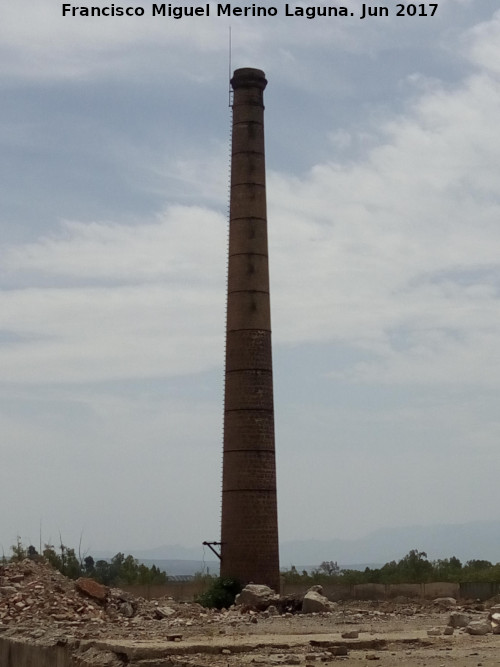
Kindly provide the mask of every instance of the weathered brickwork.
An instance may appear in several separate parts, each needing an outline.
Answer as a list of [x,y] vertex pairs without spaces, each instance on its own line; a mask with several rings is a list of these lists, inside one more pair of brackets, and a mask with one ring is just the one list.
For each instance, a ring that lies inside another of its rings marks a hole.
[[262,254],[267,256],[268,252],[267,231],[267,223],[265,219],[253,218],[237,218],[231,220],[231,233],[229,247],[230,256],[237,254],[244,253]]
[[279,584],[277,580],[276,568],[279,564],[279,558],[277,536],[277,519],[276,496],[275,491],[247,491],[241,490],[234,492],[226,492],[225,496],[227,500],[228,510],[223,516],[223,533],[233,536],[232,540],[223,545],[223,558],[228,562],[238,566],[238,571],[230,567],[227,571],[227,575],[223,569],[223,576],[243,576],[246,582],[264,582],[276,589]]
[[263,92],[267,83],[263,71],[246,68],[235,71],[232,83],[234,92],[231,179],[230,225],[226,332],[227,336],[225,394],[221,569],[221,576],[238,578],[242,583],[262,583],[279,590],[279,569],[272,363],[268,255],[263,111]]
[[232,292],[243,290],[258,291],[268,294],[268,259],[266,255],[260,254],[241,253],[230,256],[228,273],[229,285],[229,291]]
[[226,373],[226,392],[225,409],[229,411],[234,410],[249,410],[253,409],[264,410],[272,410],[273,406],[273,392],[272,371],[256,370],[248,370],[234,371]]
[[252,330],[240,330],[228,332],[227,336],[226,357],[226,372],[251,369],[272,370],[271,337],[271,332],[262,330],[254,329]]
[[269,411],[255,410],[249,411],[240,410],[236,411],[226,411],[225,416],[224,430],[225,452],[242,449],[255,450],[264,449],[274,451],[275,447],[274,434],[274,417],[273,413]]
[[252,450],[226,451],[226,456],[231,463],[227,467],[226,474],[223,481],[223,491],[250,490],[264,490],[272,492],[276,486],[274,451],[261,449],[253,451]]
[[227,309],[227,323],[228,331],[247,329],[251,329],[262,330],[269,329],[270,313],[270,309],[269,294],[264,292],[247,291],[228,292]]

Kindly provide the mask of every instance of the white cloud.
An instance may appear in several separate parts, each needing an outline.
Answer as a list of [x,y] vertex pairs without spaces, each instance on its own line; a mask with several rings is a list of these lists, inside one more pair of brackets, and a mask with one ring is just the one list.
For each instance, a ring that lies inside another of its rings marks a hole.
[[206,209],[174,207],[156,222],[135,226],[65,223],[61,234],[19,247],[7,249],[5,260],[5,269],[36,282],[49,282],[46,287],[26,287],[0,292],[0,328],[14,335],[0,348],[3,382],[70,382],[183,374],[199,372],[218,363],[222,355],[226,232],[224,218]]
[[496,74],[500,74],[500,10],[497,10],[493,16],[492,19],[476,25],[467,32],[464,36],[464,41],[469,55],[473,62],[479,67]]
[[[355,367],[353,377],[364,381],[496,383],[498,375],[494,359],[500,358],[499,297],[500,266],[496,250],[500,242],[500,198],[498,194],[500,137],[495,125],[500,111],[500,93],[495,79],[483,72],[473,75],[453,90],[433,87],[417,98],[405,115],[387,119],[377,130],[379,143],[364,158],[350,164],[328,163],[316,166],[303,179],[275,173],[269,179],[274,297],[274,328],[278,338],[295,344],[307,340],[336,340],[356,345],[374,354],[374,360]],[[391,330],[406,330],[404,351],[393,348]]]
[[220,214],[202,207],[171,206],[154,221],[126,225],[109,222],[82,223],[74,221],[63,222],[58,231],[33,243],[7,248],[3,256],[3,266],[6,271],[20,274],[38,272],[44,276],[63,276],[69,279],[78,279],[91,282],[112,280],[132,284],[144,281],[172,281],[179,284],[195,284],[201,287],[220,283],[220,276],[224,275],[226,222]]

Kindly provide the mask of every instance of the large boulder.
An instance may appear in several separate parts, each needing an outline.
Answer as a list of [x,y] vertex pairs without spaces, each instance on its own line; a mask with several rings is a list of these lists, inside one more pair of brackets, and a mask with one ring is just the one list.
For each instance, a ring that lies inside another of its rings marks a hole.
[[331,612],[336,608],[336,604],[328,600],[328,598],[323,595],[321,586],[314,586],[308,590],[304,597],[302,604],[302,613],[318,613]]
[[75,587],[78,591],[99,602],[104,602],[108,596],[109,588],[101,584],[90,578],[80,578],[75,581]]
[[235,597],[235,604],[239,606],[246,606],[246,607],[261,611],[267,609],[269,606],[278,604],[279,596],[269,587],[265,585],[253,584],[249,584]]
[[469,615],[465,613],[459,612],[451,612],[448,623],[452,628],[463,628],[467,626],[471,620]]
[[471,621],[466,628],[466,632],[472,635],[485,635],[492,632],[492,627],[490,622],[486,620],[480,620],[476,621]]
[[155,608],[155,615],[160,619],[165,619],[169,617],[174,616],[176,613],[175,609],[172,608],[168,606],[159,606]]

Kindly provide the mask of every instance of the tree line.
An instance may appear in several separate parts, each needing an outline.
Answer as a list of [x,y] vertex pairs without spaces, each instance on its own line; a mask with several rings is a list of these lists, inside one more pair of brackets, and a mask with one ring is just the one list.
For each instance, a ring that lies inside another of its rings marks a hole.
[[2,560],[14,562],[28,558],[32,560],[47,562],[70,579],[76,579],[80,577],[89,577],[107,586],[119,586],[135,584],[165,584],[168,579],[167,573],[154,566],[148,567],[140,562],[131,555],[126,556],[120,552],[108,560],[104,559],[95,560],[91,555],[81,556],[76,554],[75,549],[68,547],[61,542],[57,548],[47,543],[40,554],[33,545],[25,547],[18,538],[17,544],[11,547],[12,554],[9,559],[4,556]]
[[459,583],[470,582],[500,582],[500,563],[494,564],[486,560],[469,560],[464,564],[455,556],[448,558],[429,561],[425,552],[414,549],[398,561],[393,560],[378,568],[367,567],[363,570],[347,569],[341,569],[335,561],[324,561],[316,568],[310,572],[304,570],[300,573],[295,566],[281,573],[287,583],[303,583],[308,584],[335,583],[348,585],[373,583],[384,584],[445,582]]

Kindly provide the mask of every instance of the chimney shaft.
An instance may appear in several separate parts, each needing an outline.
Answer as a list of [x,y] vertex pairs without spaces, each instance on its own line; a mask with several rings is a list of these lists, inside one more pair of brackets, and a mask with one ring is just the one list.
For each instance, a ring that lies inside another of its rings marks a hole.
[[263,71],[251,68],[235,70],[231,83],[234,91],[233,108],[228,284],[227,307],[222,516],[221,547],[221,576],[238,579],[243,585],[249,582],[266,584],[279,592],[279,563],[271,337],[265,168],[263,92],[267,83]]

